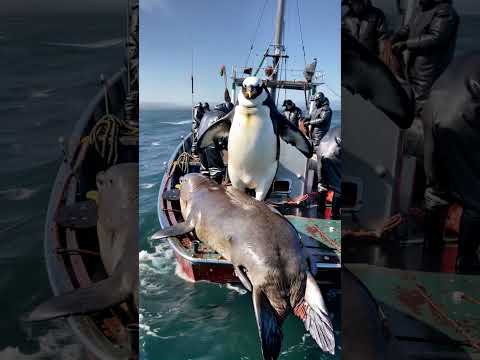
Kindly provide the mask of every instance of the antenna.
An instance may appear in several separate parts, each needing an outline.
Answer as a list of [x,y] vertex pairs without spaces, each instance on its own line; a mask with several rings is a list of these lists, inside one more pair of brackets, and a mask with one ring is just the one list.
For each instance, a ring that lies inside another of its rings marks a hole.
[[191,57],[191,93],[192,98],[191,100],[192,104],[192,108],[193,110],[194,102],[194,49],[192,46]]

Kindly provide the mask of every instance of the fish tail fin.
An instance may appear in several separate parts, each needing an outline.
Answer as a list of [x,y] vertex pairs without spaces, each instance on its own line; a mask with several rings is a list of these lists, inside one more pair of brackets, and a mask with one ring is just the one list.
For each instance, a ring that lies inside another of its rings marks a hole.
[[252,294],[255,313],[258,328],[261,341],[262,350],[263,356],[265,360],[274,360],[278,358],[280,352],[283,335],[281,328],[281,322],[278,317],[276,312],[271,305],[268,299],[261,289],[254,288]]
[[320,290],[313,277],[310,273],[307,273],[307,281],[304,299],[294,308],[294,314],[303,321],[306,329],[311,335],[322,350],[333,355],[335,351],[335,341],[333,327]]

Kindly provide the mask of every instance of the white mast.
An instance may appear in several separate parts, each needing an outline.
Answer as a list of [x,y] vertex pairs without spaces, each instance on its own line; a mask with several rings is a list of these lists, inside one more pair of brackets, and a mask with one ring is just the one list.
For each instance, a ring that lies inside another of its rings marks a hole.
[[[278,77],[279,63],[284,49],[283,42],[284,20],[285,0],[277,0],[277,9],[275,29],[275,40],[274,47],[273,66],[274,72],[271,79],[275,82]],[[276,97],[276,87],[272,87],[271,92],[272,97],[275,101]]]

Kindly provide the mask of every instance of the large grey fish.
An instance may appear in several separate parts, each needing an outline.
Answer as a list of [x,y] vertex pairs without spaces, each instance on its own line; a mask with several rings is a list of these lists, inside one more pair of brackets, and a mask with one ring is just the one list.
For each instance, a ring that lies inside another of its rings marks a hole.
[[251,197],[239,190],[217,184],[201,174],[189,174],[181,179],[180,201],[182,214],[185,222],[160,230],[152,236],[152,240],[156,240],[188,233],[194,231],[199,239],[233,263],[237,275],[245,287],[252,292],[253,303],[263,352],[264,359],[277,359],[281,348],[282,335],[281,326],[287,315],[292,312],[302,320],[305,326],[322,350],[332,354],[335,348],[334,331],[321,292],[312,275],[308,270],[297,231],[282,215],[271,210],[266,204]]
[[132,297],[136,306],[138,306],[138,184],[138,163],[125,163],[113,166],[106,171],[97,175],[98,201],[98,213],[97,230],[100,246],[100,254],[109,277],[88,287],[77,289],[54,297],[37,306],[25,320],[29,321],[37,321],[46,320],[73,315],[85,314],[101,310],[120,303]]

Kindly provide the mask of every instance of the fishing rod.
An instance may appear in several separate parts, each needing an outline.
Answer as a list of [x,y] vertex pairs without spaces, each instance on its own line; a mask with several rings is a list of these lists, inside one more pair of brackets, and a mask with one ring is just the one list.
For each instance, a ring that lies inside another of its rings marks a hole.
[[191,103],[192,115],[192,119],[194,119],[194,78],[194,50],[192,46],[191,57]]

